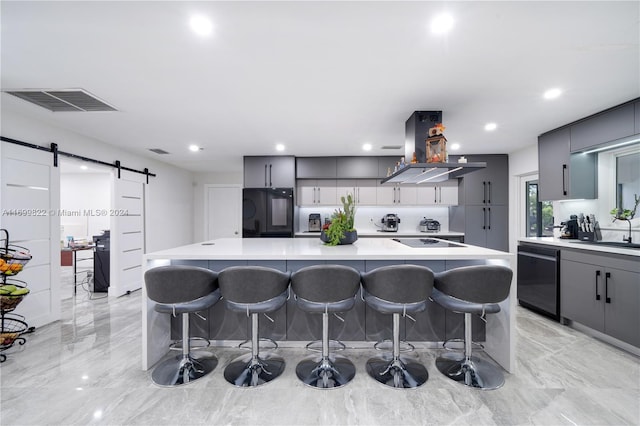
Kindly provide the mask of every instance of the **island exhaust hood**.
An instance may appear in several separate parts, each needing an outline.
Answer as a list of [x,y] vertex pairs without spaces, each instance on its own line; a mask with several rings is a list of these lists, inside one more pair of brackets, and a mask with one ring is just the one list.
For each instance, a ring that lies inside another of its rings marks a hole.
[[[466,174],[486,167],[486,163],[482,162],[468,163],[426,163],[426,141],[429,129],[442,121],[442,111],[415,111],[405,123],[405,161],[407,165],[381,181],[382,184],[388,183],[393,184],[415,184],[439,182],[460,177]],[[415,152],[418,163],[410,164]]]

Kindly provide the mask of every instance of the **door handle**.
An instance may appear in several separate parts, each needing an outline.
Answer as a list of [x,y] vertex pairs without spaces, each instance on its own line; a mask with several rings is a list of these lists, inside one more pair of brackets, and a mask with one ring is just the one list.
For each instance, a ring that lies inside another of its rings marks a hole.
[[438,187],[439,197],[439,201],[437,202],[442,203],[442,187]]
[[601,274],[601,272],[600,270],[596,270],[595,277],[595,292],[596,296],[595,300],[600,300],[601,298],[600,294],[598,292],[598,281]]
[[611,299],[608,294],[608,289],[609,279],[611,278],[611,274],[610,272],[606,272],[605,275],[605,302],[607,303],[611,303]]
[[566,176],[567,166],[568,165],[564,164],[562,166],[562,181],[563,195],[565,196],[567,195],[566,180]]
[[434,204],[437,204],[437,187],[434,187]]
[[320,189],[318,186],[317,191],[318,197],[318,201],[317,201],[319,205],[321,202],[321,196]]
[[492,194],[491,181],[488,181],[488,195],[487,204],[491,204],[491,198]]
[[398,203],[401,203],[401,189],[400,187],[396,188],[398,189]]
[[491,208],[486,209],[488,210],[488,228],[490,231],[491,227]]
[[313,204],[317,203],[316,202],[316,189],[318,188],[314,187],[313,188]]
[[483,181],[483,204],[486,204],[487,196],[487,194],[486,181]]
[[269,185],[270,187],[274,186],[272,184],[272,164],[269,164]]
[[357,189],[357,203],[360,203],[360,189],[358,186],[358,188],[354,188],[354,193],[356,193],[356,189]]
[[394,187],[393,190],[393,202],[395,205],[396,201],[396,189],[398,188]]
[[486,229],[486,209],[487,208],[483,207],[483,224],[482,229]]
[[264,169],[264,186],[267,187],[267,164],[265,164]]

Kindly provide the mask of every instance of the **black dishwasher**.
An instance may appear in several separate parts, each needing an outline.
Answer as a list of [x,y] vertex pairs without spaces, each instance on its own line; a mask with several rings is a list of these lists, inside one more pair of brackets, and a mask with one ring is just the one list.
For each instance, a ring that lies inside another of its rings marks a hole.
[[520,305],[559,321],[560,317],[560,284],[559,263],[560,250],[556,248],[521,244],[518,249],[517,295]]

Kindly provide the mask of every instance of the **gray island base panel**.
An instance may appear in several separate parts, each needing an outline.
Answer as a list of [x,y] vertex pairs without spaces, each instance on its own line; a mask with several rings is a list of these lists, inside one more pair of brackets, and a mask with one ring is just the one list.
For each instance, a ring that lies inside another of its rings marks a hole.
[[[145,270],[159,266],[173,264],[190,264],[218,271],[232,265],[258,265],[293,271],[312,264],[345,264],[364,271],[391,264],[415,263],[426,266],[437,272],[467,265],[488,264],[506,265],[515,271],[509,298],[501,303],[501,313],[486,316],[486,329],[481,319],[474,323],[474,340],[484,340],[485,352],[508,372],[515,371],[515,310],[517,301],[515,279],[517,275],[515,256],[509,253],[464,244],[460,247],[440,247],[412,248],[387,238],[363,238],[350,245],[330,247],[323,244],[319,239],[301,238],[281,238],[251,239],[229,238],[209,241],[145,254]],[[360,343],[358,347],[373,349],[373,342],[391,337],[391,317],[373,312],[359,297],[354,309],[341,315],[345,323],[333,318],[331,338]],[[270,316],[275,322],[260,318],[260,335],[282,342],[302,345],[319,338],[320,316],[299,311],[292,297],[281,310]],[[462,316],[446,311],[432,302],[426,311],[416,315],[416,323],[407,318],[402,322],[401,337],[421,347],[434,347],[450,336],[460,337]],[[142,369],[148,370],[168,353],[172,336],[170,315],[156,313],[142,286]],[[244,340],[247,335],[246,320],[244,316],[226,310],[222,301],[205,314],[209,317],[205,322],[192,315],[193,329],[206,336],[217,345],[223,346]]]

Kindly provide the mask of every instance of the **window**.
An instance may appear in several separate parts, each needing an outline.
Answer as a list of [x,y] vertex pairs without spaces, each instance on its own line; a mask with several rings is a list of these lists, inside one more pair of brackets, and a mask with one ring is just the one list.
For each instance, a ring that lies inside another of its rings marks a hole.
[[547,201],[543,202],[538,201],[538,180],[526,182],[526,237],[553,236],[553,208],[552,203]]

